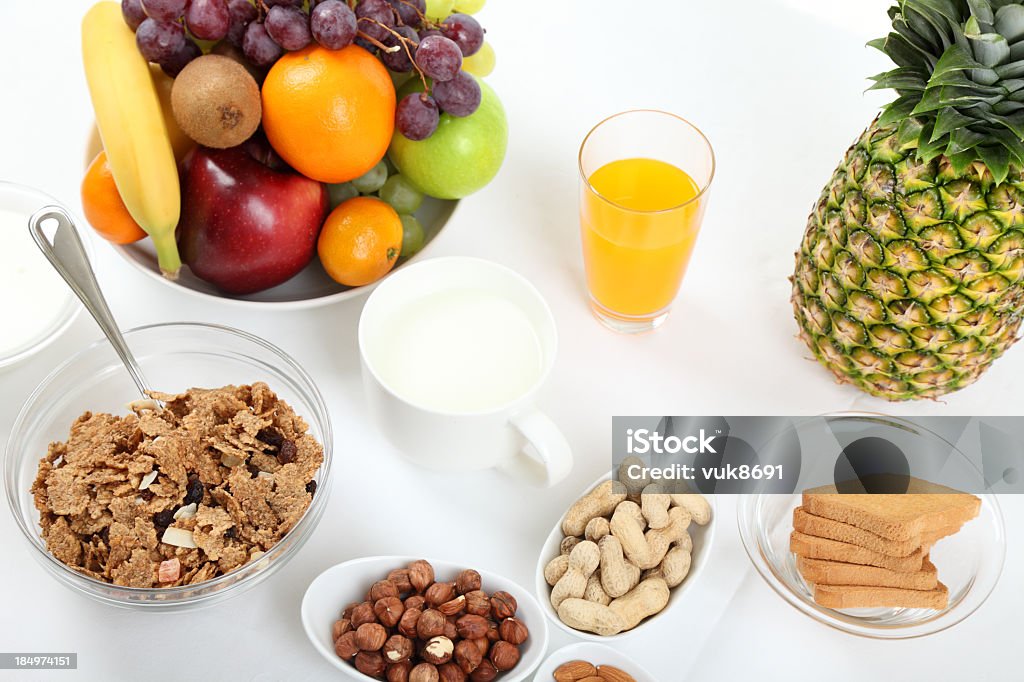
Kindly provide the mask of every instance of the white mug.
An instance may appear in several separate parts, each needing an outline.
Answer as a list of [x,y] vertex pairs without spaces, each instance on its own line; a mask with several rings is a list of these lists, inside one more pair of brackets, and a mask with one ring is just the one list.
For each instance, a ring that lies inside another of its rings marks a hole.
[[410,265],[392,274],[373,291],[362,312],[358,333],[364,386],[372,418],[391,442],[411,460],[426,468],[443,471],[463,471],[495,468],[539,486],[552,486],[572,470],[572,453],[567,441],[556,425],[533,405],[537,394],[550,372],[556,355],[557,335],[553,315],[538,291],[522,276],[503,266],[482,259],[446,256]]

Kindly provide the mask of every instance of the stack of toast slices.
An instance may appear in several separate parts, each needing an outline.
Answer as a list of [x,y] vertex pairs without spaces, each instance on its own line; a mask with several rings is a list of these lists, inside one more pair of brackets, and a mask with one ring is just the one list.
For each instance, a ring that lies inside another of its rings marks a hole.
[[963,525],[979,514],[981,501],[978,497],[912,477],[905,494],[840,494],[835,486],[824,486],[803,492],[802,505],[794,510],[790,549],[796,555],[799,572],[813,588],[815,602],[823,607],[837,609],[870,608],[875,607],[945,609],[948,603],[948,588],[938,579],[938,571],[929,558],[930,549],[936,542],[959,531]]

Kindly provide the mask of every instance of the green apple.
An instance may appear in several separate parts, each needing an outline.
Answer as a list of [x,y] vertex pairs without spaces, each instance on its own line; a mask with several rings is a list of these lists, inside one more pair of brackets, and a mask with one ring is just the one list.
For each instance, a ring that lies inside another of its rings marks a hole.
[[[496,176],[503,162],[507,148],[508,126],[504,109],[496,93],[485,83],[478,79],[482,92],[480,108],[469,116],[461,118],[442,113],[437,129],[431,137],[421,141],[411,141],[396,130],[389,149],[389,156],[402,175],[424,194],[441,199],[461,199],[483,188]],[[423,85],[419,79],[414,79],[399,90],[399,99],[412,92],[423,91]]]

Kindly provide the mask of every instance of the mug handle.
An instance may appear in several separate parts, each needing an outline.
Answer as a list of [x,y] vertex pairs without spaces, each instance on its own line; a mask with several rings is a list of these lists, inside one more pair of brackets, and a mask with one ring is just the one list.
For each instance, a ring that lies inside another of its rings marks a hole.
[[508,475],[524,480],[538,487],[551,487],[566,477],[572,469],[573,459],[571,449],[567,440],[561,431],[549,417],[534,407],[510,417],[510,424],[517,429],[536,453],[535,457],[523,450],[501,465],[500,469]]

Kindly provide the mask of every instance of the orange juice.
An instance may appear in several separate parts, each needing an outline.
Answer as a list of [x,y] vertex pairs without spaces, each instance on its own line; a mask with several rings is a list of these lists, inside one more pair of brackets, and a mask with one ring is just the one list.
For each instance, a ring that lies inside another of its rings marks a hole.
[[648,158],[630,158],[610,162],[593,172],[582,190],[581,205],[581,225],[584,257],[590,293],[598,304],[609,311],[626,316],[646,316],[667,309],[676,295],[687,267],[699,231],[704,203],[699,186],[689,174],[672,164]]

